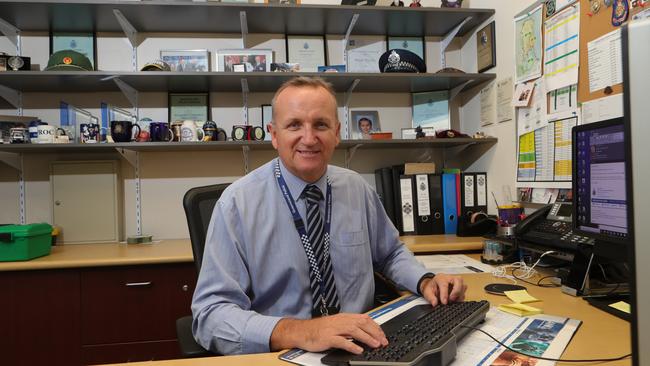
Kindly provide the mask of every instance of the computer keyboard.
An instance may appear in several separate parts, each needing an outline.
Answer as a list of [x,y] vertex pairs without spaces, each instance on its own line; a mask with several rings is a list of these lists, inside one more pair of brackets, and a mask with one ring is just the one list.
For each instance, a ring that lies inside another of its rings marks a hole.
[[417,365],[446,366],[455,358],[457,343],[470,329],[461,326],[475,326],[485,319],[485,315],[489,309],[489,303],[485,300],[451,303],[434,307],[427,305],[419,305],[412,308],[381,325],[389,343],[386,347],[374,348],[359,344],[364,348],[364,352],[358,356],[342,350],[333,350],[321,359],[322,364],[335,366],[354,365]]

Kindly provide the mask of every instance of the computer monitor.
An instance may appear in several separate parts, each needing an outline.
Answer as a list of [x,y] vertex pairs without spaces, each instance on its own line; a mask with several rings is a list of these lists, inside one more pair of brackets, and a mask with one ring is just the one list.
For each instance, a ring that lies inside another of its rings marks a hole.
[[629,138],[629,150],[631,165],[628,181],[629,222],[628,226],[632,243],[630,265],[634,274],[631,278],[632,338],[633,364],[637,366],[650,366],[650,310],[650,267],[647,262],[650,257],[650,225],[647,220],[650,215],[650,160],[648,152],[650,145],[650,74],[648,70],[648,60],[650,60],[650,48],[647,43],[650,38],[650,19],[634,20],[622,28],[622,43],[624,90],[624,111],[626,131]]
[[[627,165],[626,141],[623,117],[573,127],[573,166],[574,170],[573,189],[574,198],[573,213],[573,228],[576,233],[592,237],[603,242],[621,245],[613,255],[620,253],[627,253],[628,234],[628,205],[626,195]],[[623,256],[622,260],[627,260],[627,256]]]

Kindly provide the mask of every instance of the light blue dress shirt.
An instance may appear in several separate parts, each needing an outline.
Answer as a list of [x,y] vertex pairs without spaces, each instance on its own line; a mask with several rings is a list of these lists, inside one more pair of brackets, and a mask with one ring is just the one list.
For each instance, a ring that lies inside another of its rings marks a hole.
[[[290,213],[274,175],[275,159],[235,182],[226,189],[217,203],[208,229],[202,266],[192,303],[194,337],[203,347],[224,354],[239,354],[269,352],[270,336],[278,321],[284,317],[311,319],[312,305],[308,261]],[[417,294],[417,283],[427,271],[399,240],[398,233],[386,214],[377,194],[357,172],[330,165],[327,172],[332,184],[331,260],[342,313],[364,313],[373,306],[374,286],[373,270],[380,272],[404,288]],[[302,192],[307,183],[292,174],[281,164],[281,170],[302,217],[305,218],[306,204]],[[325,175],[315,184],[326,193],[326,178]],[[324,201],[321,201],[321,214],[324,214]]]

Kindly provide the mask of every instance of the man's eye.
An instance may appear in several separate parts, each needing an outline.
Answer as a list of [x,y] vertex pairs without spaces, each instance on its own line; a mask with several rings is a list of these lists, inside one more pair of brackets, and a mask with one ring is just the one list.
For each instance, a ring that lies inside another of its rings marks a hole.
[[329,125],[327,123],[321,122],[316,124],[316,128],[320,130],[325,130],[329,129]]
[[294,130],[299,128],[300,127],[300,123],[297,122],[293,122],[288,124],[287,128],[290,129]]

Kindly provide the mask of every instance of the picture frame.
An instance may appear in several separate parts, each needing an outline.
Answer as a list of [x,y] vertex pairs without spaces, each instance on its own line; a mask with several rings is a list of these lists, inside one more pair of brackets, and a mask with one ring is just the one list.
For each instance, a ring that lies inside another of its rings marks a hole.
[[477,67],[479,74],[496,66],[496,46],[495,21],[493,21],[481,29],[476,33],[477,45]]
[[378,111],[374,110],[356,110],[350,112],[349,135],[349,139],[371,139],[370,133],[381,131],[379,115]]
[[97,58],[96,35],[94,32],[57,32],[51,31],[49,37],[49,41],[50,55],[61,50],[72,50],[80,53],[86,56],[90,61],[94,70],[97,70]]
[[309,36],[287,35],[286,39],[287,59],[289,63],[299,63],[301,72],[318,72],[318,67],[320,66],[327,65],[327,58],[326,45],[324,36]]
[[354,36],[354,38],[349,39],[346,49],[347,49],[346,68],[347,72],[356,73],[380,73],[378,62],[382,54],[387,51],[387,42],[385,37],[375,36]]
[[210,72],[210,52],[206,49],[180,50],[174,49],[170,49],[168,50],[160,50],[160,59],[168,64],[169,64],[171,71],[176,72]]
[[431,92],[412,93],[412,100],[413,116],[412,127],[414,128],[419,126],[423,127],[432,127],[435,131],[450,129],[449,96],[449,91],[435,91]]
[[262,106],[261,104],[262,126],[266,133],[265,137],[265,141],[270,141],[272,140],[270,131],[269,126],[270,123],[272,123],[272,105],[270,104],[263,104]]
[[246,72],[271,72],[271,64],[273,61],[273,51],[270,49],[221,49],[217,51],[217,71],[222,72],[234,72],[233,65],[238,64],[244,64]]
[[196,122],[204,122],[210,120],[209,93],[205,92],[199,92],[195,93],[168,93],[168,119],[169,123],[187,120],[192,120]]
[[426,55],[424,37],[406,37],[388,36],[387,39],[388,50],[395,49],[405,49],[414,53],[424,60],[426,64],[425,53]]

